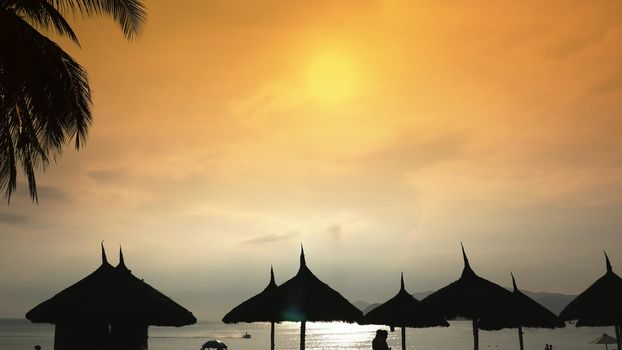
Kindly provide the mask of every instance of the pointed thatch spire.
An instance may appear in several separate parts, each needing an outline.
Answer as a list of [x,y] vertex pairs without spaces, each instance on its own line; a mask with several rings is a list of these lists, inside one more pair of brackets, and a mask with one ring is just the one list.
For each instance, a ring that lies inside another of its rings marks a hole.
[[605,250],[604,253],[606,261],[606,267],[607,273],[612,272],[613,272],[611,264],[606,252]]
[[[405,290],[404,275],[402,271],[400,281],[400,291],[392,298],[367,313],[359,324],[383,324],[392,327],[404,327],[422,328],[440,326],[450,326],[439,313],[437,315],[435,310],[423,307],[418,300]],[[405,346],[405,338],[402,338],[403,345]],[[401,334],[405,336],[405,330],[403,329]]]
[[471,274],[475,274],[471,267],[470,266],[467,255],[466,255],[463,243],[461,242],[460,241],[463,256],[464,264],[463,275],[466,273]]
[[102,261],[102,265],[108,263],[104,246],[103,244],[104,242],[103,240],[101,243],[101,249]]
[[269,285],[276,285],[274,276],[273,267],[271,264],[270,273],[270,280]]
[[128,269],[126,265],[125,264],[125,260],[123,257],[123,248],[122,250],[120,243],[119,246],[119,265],[117,265],[117,270],[131,273],[133,271],[129,269]]
[[119,247],[119,266],[125,266],[123,254],[121,244]]
[[514,291],[518,291],[517,285],[514,277],[512,272],[511,271],[511,275]]
[[304,253],[304,249],[302,244],[301,243],[301,248],[300,263],[300,267],[306,267],[306,263]]
[[131,272],[127,267],[125,264],[121,244],[119,247],[119,264],[117,265],[117,269],[120,270],[127,271]]
[[401,274],[401,284],[400,291],[405,291],[404,280],[403,271]]

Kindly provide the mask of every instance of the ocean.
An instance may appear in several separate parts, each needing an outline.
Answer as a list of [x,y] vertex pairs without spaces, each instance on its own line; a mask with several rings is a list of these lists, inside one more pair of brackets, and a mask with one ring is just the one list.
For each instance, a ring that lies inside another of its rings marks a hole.
[[[229,350],[244,350],[269,349],[269,324],[244,324],[228,325],[210,322],[200,322],[194,325],[180,328],[168,327],[149,327],[149,350],[198,350],[205,341],[213,339],[221,340],[227,345]],[[389,327],[375,326],[362,326],[354,324],[336,323],[308,323],[307,328],[306,349],[337,349],[366,350],[371,349],[371,341],[375,334],[375,329]],[[578,328],[569,324],[566,328],[554,330],[534,329],[524,329],[525,350],[543,350],[546,343],[553,344],[555,350],[605,350],[605,345],[588,344],[589,341],[605,333],[616,336],[612,327],[603,328],[587,327]],[[473,346],[471,323],[467,321],[452,321],[449,328],[407,329],[407,348],[421,350],[471,350]],[[26,320],[0,319],[0,350],[31,350],[36,345],[40,345],[43,350],[53,350],[54,325],[33,324]],[[480,349],[484,350],[519,349],[517,332],[516,328],[490,332],[480,331]],[[276,349],[294,350],[299,348],[299,323],[284,323],[276,325]],[[399,328],[389,334],[388,344],[395,350],[401,349]],[[251,334],[252,338],[242,339],[244,332]],[[617,346],[609,345],[610,350]],[[85,349],[89,348],[87,343]]]

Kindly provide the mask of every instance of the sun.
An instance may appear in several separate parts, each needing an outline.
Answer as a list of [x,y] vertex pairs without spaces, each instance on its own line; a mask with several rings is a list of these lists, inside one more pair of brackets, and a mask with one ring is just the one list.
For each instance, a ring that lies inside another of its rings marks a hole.
[[305,79],[308,92],[312,98],[322,102],[337,102],[349,99],[356,96],[360,89],[360,75],[359,70],[355,61],[352,57],[342,52],[336,51],[323,51],[315,55],[310,59],[306,68],[306,74]]

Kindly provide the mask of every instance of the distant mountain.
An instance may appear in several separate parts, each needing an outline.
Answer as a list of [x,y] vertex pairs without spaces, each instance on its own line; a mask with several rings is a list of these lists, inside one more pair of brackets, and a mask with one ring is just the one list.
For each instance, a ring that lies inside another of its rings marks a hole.
[[364,301],[359,300],[352,303],[355,307],[364,312],[364,310],[371,304],[365,301]]
[[367,314],[368,313],[380,305],[382,304],[380,303],[372,303],[374,304],[370,304],[363,310],[363,314]]
[[575,295],[569,295],[558,293],[536,292],[522,291],[522,292],[542,305],[557,315],[577,296]]
[[418,299],[416,300],[421,300],[423,299],[434,292],[435,291],[427,291],[423,292],[416,292],[412,294],[414,298]]
[[[577,296],[575,295],[568,295],[559,293],[537,292],[533,292],[522,290],[521,291],[525,294],[557,315]],[[359,300],[352,304],[355,306],[365,314],[381,304],[382,303],[371,303]],[[425,292],[417,292],[412,294],[417,300],[422,300],[434,291],[427,291]]]

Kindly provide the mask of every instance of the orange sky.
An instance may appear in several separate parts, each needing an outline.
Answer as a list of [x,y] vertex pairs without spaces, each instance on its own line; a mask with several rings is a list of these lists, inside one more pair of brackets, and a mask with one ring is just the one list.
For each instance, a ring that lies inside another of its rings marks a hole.
[[398,273],[404,270],[410,291],[433,290],[457,278],[461,267],[458,242],[463,240],[476,271],[498,283],[509,285],[509,271],[514,271],[523,289],[578,293],[604,272],[602,250],[606,248],[618,269],[622,268],[620,236],[622,197],[622,4],[618,1],[374,1],[250,1],[198,0],[180,2],[148,0],[149,18],[142,38],[129,44],[108,19],[76,22],[82,50],[65,41],[62,45],[87,68],[94,93],[94,124],[85,150],[66,152],[59,163],[40,176],[40,205],[29,204],[23,186],[11,205],[0,210],[0,299],[15,301],[0,305],[0,315],[17,316],[94,269],[98,263],[98,243],[104,239],[112,251],[122,242],[128,263],[135,273],[195,312],[199,318],[219,319],[230,307],[264,287],[272,263],[279,283],[295,273],[300,242],[305,244],[309,264],[319,277],[353,300],[380,301],[394,295]]

